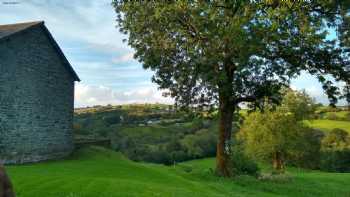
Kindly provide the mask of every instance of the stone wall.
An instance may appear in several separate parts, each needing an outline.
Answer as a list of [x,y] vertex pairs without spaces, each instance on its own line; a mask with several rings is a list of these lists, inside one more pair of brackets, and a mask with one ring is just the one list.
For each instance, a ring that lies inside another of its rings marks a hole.
[[42,26],[35,26],[25,31],[10,37],[5,40],[0,41],[0,161],[8,164],[19,163],[35,162],[43,160],[60,158],[70,154],[73,149],[73,137],[72,131],[74,99],[74,80],[70,73],[66,68],[49,39]]

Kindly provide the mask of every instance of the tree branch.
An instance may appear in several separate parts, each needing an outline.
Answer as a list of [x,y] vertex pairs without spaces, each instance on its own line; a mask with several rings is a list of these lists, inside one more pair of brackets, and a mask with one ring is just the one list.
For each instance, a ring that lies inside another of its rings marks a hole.
[[236,99],[235,100],[235,104],[238,104],[242,102],[252,102],[256,101],[257,97],[253,96],[246,96],[244,97],[240,97]]
[[194,25],[188,22],[186,22],[179,17],[177,17],[178,21],[180,24],[181,25],[186,29],[192,38],[197,38],[197,40],[207,41],[208,39],[202,36]]

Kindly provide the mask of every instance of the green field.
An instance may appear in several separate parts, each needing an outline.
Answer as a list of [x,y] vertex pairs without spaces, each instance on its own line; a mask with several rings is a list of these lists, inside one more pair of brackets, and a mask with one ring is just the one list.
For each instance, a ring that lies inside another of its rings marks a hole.
[[346,118],[347,116],[348,113],[349,115],[349,111],[340,111],[338,112],[328,112],[327,111],[326,116],[330,116],[328,115],[333,114],[337,116],[338,117],[342,118]]
[[161,165],[137,163],[128,160],[118,153],[97,147],[92,147],[79,150],[70,158],[60,161],[54,161],[28,165],[8,167],[9,173],[13,180],[18,197],[30,196],[81,197],[89,196],[93,197],[106,196],[158,196],[163,197],[206,196],[211,197],[220,196],[224,197],[231,196],[350,196],[350,174],[327,173],[315,171],[309,171],[294,169],[287,169],[291,179],[287,181],[266,181],[258,180],[252,177],[243,177],[232,179],[224,179],[213,176],[211,168],[214,166],[214,159],[205,159],[192,161],[169,167]]
[[307,122],[311,127],[319,129],[326,131],[330,131],[335,128],[338,128],[343,129],[349,132],[350,134],[350,121],[344,121],[326,120],[312,120]]

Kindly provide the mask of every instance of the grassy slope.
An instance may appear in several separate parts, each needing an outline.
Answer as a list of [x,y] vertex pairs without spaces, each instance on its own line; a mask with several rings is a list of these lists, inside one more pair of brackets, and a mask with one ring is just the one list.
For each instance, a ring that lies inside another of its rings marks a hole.
[[343,129],[349,132],[350,134],[350,121],[344,121],[326,120],[313,120],[308,122],[310,125],[312,127],[327,131],[329,131],[335,128],[338,128]]
[[326,116],[329,116],[331,114],[335,114],[337,117],[344,118],[346,117],[348,113],[350,113],[349,111],[340,111],[338,112],[328,112],[327,111]]
[[[260,181],[250,177],[242,177],[232,180],[219,178],[212,175],[210,168],[214,166],[214,159],[209,159],[197,160],[180,164],[176,167],[168,167],[160,165],[136,163],[126,159],[120,154],[100,148],[86,148],[79,151],[70,158],[62,161],[55,161],[29,165],[8,167],[9,174],[12,178],[19,197],[26,196],[63,196],[76,197],[89,196],[93,197],[102,196],[159,196],[163,197],[206,196],[210,197],[243,196],[350,196],[350,187],[348,187],[350,180],[350,174],[346,174],[326,173],[314,171],[299,171],[295,169],[289,170],[293,179],[288,183],[265,181]],[[191,169],[195,169],[186,173],[184,169]]]

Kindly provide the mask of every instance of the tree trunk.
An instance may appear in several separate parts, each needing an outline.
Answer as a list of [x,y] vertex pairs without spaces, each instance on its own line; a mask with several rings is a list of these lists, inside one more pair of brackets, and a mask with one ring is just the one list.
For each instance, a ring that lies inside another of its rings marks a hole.
[[283,159],[281,152],[278,151],[274,153],[273,158],[273,166],[276,171],[281,172],[284,170],[284,166]]
[[220,114],[219,131],[219,137],[217,145],[217,151],[216,160],[217,164],[216,167],[216,171],[219,176],[229,177],[233,175],[232,174],[230,168],[230,164],[231,142],[231,138],[232,126],[234,107],[229,96],[219,95],[219,105],[220,103],[219,110]]

